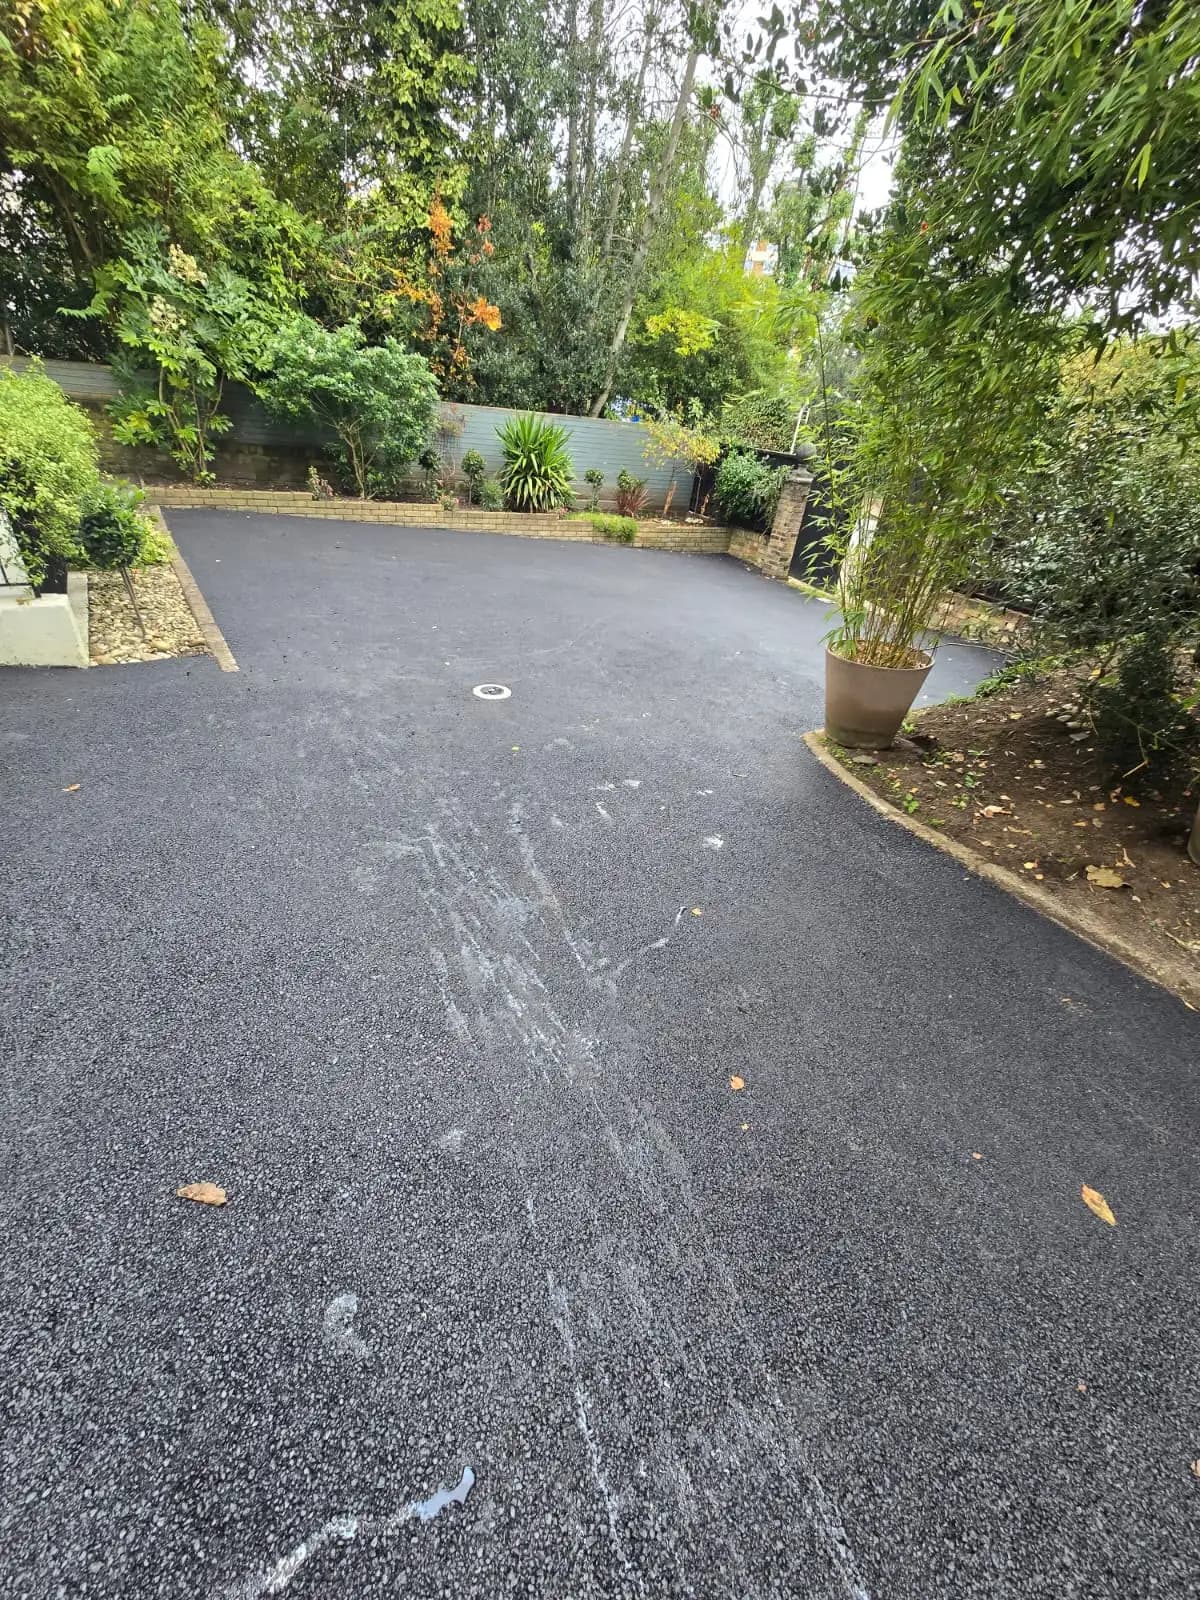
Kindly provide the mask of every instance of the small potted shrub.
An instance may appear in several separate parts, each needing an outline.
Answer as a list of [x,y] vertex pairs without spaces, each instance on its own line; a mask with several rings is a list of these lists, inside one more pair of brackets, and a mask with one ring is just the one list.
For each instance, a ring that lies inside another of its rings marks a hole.
[[487,474],[486,460],[478,450],[470,449],[464,453],[461,464],[461,471],[468,484],[467,505],[473,505],[479,497],[480,489]]
[[590,487],[591,493],[588,510],[594,512],[598,511],[600,492],[604,482],[604,473],[596,468],[588,468],[584,474],[585,480]]
[[620,517],[629,518],[637,518],[645,508],[647,497],[645,480],[636,477],[625,469],[621,469],[617,479],[617,512]]

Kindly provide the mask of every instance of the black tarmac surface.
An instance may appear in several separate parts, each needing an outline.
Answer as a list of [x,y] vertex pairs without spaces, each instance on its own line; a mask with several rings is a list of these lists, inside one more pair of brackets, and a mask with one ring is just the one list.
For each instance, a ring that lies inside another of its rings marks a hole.
[[[169,520],[242,668],[224,675],[207,659],[87,671],[6,672],[0,684],[3,899],[0,1594],[31,1600],[345,1600],[601,1596],[827,1600],[1127,1600],[1200,1594],[1197,1248],[1198,1017],[880,818],[815,763],[798,736],[820,722],[822,608],[728,560],[311,520],[190,513]],[[931,692],[963,688],[985,668],[979,653],[944,651]],[[229,1190],[219,1211],[174,1198],[176,1186],[205,1178]],[[1119,1221],[1110,1229],[1081,1204],[1083,1182],[1105,1193]],[[512,688],[503,702],[471,696],[486,681]]]

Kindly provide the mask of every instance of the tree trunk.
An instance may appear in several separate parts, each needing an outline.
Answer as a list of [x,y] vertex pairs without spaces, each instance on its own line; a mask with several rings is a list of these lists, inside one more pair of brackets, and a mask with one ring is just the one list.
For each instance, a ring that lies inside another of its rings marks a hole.
[[601,254],[601,260],[608,260],[611,255],[613,239],[624,190],[624,180],[636,127],[641,114],[644,87],[653,45],[657,18],[652,11],[646,16],[646,31],[642,55],[622,142],[614,170]]
[[593,217],[593,199],[595,168],[597,106],[602,68],[604,39],[604,0],[589,0],[589,33],[587,51],[587,89],[584,115],[578,201],[580,241],[579,257],[586,259],[590,253]]
[[678,96],[666,144],[652,183],[636,246],[628,271],[618,319],[610,345],[603,384],[589,411],[591,417],[600,417],[608,401],[627,334],[634,301],[669,183],[673,174],[678,146],[692,96],[701,47],[693,37],[690,43]]
[[1196,865],[1200,867],[1200,807],[1198,807],[1189,839],[1188,848],[1189,859]]
[[568,130],[566,184],[567,205],[572,232],[577,234],[579,222],[579,134],[580,112],[578,38],[578,0],[567,0],[567,35],[566,66],[568,78],[567,113]]

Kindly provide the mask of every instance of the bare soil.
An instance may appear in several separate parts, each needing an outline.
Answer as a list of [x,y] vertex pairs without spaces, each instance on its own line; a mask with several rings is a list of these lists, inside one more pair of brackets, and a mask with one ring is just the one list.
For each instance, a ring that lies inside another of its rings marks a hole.
[[1079,670],[1065,668],[1041,680],[1004,689],[989,697],[925,709],[909,725],[912,734],[877,756],[831,748],[847,768],[897,808],[975,849],[984,857],[1035,882],[1090,923],[1101,943],[1107,931],[1128,942],[1156,977],[1195,1009],[1200,1008],[1200,868],[1190,862],[1185,847],[1199,795],[1185,780],[1163,788],[1130,776],[1121,781],[1098,751],[1085,715],[1078,708]]

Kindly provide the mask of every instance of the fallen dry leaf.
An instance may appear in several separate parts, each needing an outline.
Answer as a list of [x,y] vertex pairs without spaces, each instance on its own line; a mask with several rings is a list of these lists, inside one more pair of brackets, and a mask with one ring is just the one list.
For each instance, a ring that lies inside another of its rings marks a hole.
[[732,1075],[729,1081],[731,1090],[738,1091],[744,1088],[744,1079],[736,1075]]
[[972,1151],[971,1154],[972,1158],[976,1160],[980,1160],[984,1159],[982,1153],[977,1151]]
[[220,1206],[226,1203],[226,1191],[219,1186],[207,1181],[201,1181],[180,1186],[175,1192],[177,1197],[212,1206]]
[[990,804],[980,808],[980,814],[985,817],[990,818],[1000,815],[1012,814],[1008,809],[1002,806],[994,804]]
[[1134,797],[1129,795],[1122,796],[1124,805],[1134,807],[1140,807],[1140,801]]
[[81,786],[79,783],[75,783],[64,788],[63,792],[71,793],[79,790]]
[[1087,1386],[1084,1382],[1080,1381],[1077,1384],[1077,1392],[1082,1394],[1087,1392]]
[[1024,870],[1034,871],[1037,866],[1037,861],[1027,861],[1023,863]]
[[698,917],[703,915],[703,908],[696,906],[691,908],[691,915]]
[[1088,881],[1099,887],[1110,889],[1118,889],[1125,886],[1125,879],[1112,868],[1105,866],[1088,865],[1086,869],[1086,876]]
[[1111,1226],[1116,1226],[1116,1218],[1110,1207],[1101,1193],[1084,1184],[1081,1188],[1081,1196],[1086,1206],[1099,1218]]
[[743,1123],[741,1126],[741,1131],[748,1131],[750,1125],[747,1123]]
[[1200,1478],[1200,1459],[1190,1462],[1190,1470],[1195,1477]]

